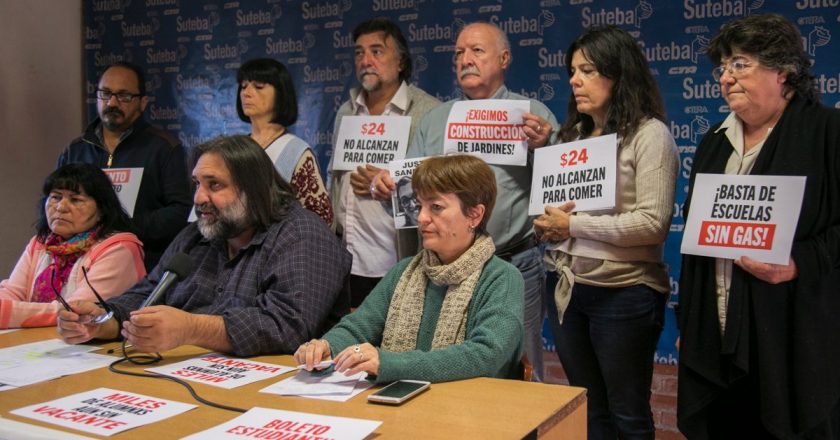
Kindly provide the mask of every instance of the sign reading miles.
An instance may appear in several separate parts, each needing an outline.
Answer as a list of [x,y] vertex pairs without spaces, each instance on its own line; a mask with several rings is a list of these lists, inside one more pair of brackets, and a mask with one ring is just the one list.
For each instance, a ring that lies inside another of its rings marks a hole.
[[524,124],[522,115],[530,110],[530,102],[522,100],[489,100],[473,100],[456,102],[451,109],[447,122],[444,144],[444,153],[468,153],[476,155],[491,164],[525,166],[527,162],[527,154],[528,150],[523,130]]

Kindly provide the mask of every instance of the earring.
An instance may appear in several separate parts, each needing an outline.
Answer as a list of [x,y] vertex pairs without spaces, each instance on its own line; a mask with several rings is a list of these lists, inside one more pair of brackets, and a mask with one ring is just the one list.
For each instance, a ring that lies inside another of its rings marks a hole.
[[471,225],[469,225],[468,227],[468,231],[471,235],[472,234],[475,232],[475,227]]

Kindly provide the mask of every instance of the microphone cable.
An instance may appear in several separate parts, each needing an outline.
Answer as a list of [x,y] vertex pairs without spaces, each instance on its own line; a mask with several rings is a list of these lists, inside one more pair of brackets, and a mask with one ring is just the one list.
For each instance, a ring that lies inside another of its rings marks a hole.
[[186,388],[187,390],[195,400],[206,405],[220,409],[235,412],[244,413],[249,410],[217,403],[203,398],[197,394],[191,384],[181,379],[157,373],[140,373],[131,371],[116,369],[117,365],[127,362],[140,366],[153,365],[164,359],[159,353],[149,354],[144,354],[129,356],[126,351],[126,340],[122,339],[121,348],[123,357],[111,363],[107,368],[113,373],[139,377],[144,377],[168,380],[179,384]]

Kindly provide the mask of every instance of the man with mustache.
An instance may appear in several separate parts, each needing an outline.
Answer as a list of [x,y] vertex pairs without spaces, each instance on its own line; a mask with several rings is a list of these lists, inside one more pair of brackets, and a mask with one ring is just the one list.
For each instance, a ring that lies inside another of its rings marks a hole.
[[114,311],[114,317],[101,325],[84,324],[89,316],[99,316],[105,311],[91,302],[71,303],[73,312],[64,311],[59,314],[58,334],[68,343],[81,343],[91,339],[113,339],[122,336],[138,350],[145,352],[161,352],[183,345],[196,345],[212,350],[244,356],[272,353],[293,353],[299,345],[324,333],[348,311],[348,302],[341,289],[349,269],[351,257],[321,218],[299,205],[290,186],[277,173],[272,162],[257,143],[248,136],[233,136],[213,140],[193,148],[190,161],[195,187],[194,201],[198,220],[183,230],[164,253],[163,262],[178,253],[186,253],[197,267],[170,288],[161,301],[164,305],[140,306],[160,281],[167,263],[159,265],[143,280],[121,295],[106,302]]
[[143,168],[143,173],[132,217],[134,231],[143,243],[145,255],[144,260],[147,271],[151,271],[170,242],[186,224],[191,205],[184,149],[176,138],[169,133],[150,125],[143,119],[142,114],[148,103],[143,72],[138,66],[125,62],[118,62],[105,69],[99,81],[96,92],[98,117],[88,126],[82,135],[71,142],[58,159],[58,167],[70,163],[80,162],[93,164],[103,168]]
[[[370,164],[358,167],[356,172],[334,171],[330,162],[330,191],[337,222],[336,229],[354,258],[348,285],[352,307],[357,307],[379,281],[396,263],[398,259],[415,254],[418,247],[416,231],[402,231],[398,234],[392,218],[390,200],[383,202],[372,199],[370,189],[371,177],[382,170]],[[350,99],[339,108],[334,125],[334,146],[343,116],[356,115],[412,116],[411,132],[413,132],[421,116],[441,102],[413,85],[408,84],[412,71],[412,63],[405,38],[397,25],[387,18],[374,18],[358,25],[353,32],[356,74],[361,87],[350,90]]]
[[[510,262],[520,270],[525,281],[524,302],[524,350],[533,366],[533,380],[542,382],[543,372],[541,327],[543,322],[544,308],[542,295],[545,288],[545,275],[540,250],[532,228],[533,219],[528,216],[529,193],[532,177],[533,155],[529,153],[527,166],[490,165],[495,174],[498,190],[495,211],[488,224],[487,229],[496,246],[496,255]],[[530,102],[530,113],[524,113],[524,130],[529,148],[538,148],[555,142],[559,125],[553,113],[542,103],[510,91],[505,86],[505,74],[512,61],[509,39],[501,29],[490,23],[476,22],[463,27],[456,40],[454,61],[458,83],[463,93],[463,99],[495,99],[526,100]],[[442,155],[447,118],[457,99],[445,103],[426,114],[420,122],[408,148],[407,158]],[[389,199],[396,186],[387,173],[379,173],[374,182],[376,198]]]

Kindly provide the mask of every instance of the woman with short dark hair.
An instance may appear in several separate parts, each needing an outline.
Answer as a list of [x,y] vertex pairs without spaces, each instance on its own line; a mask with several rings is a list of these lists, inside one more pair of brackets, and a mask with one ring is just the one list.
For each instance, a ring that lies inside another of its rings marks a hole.
[[840,111],[821,105],[800,32],[794,24],[779,14],[749,16],[726,23],[712,40],[707,52],[714,67],[712,72],[732,113],[705,134],[694,158],[685,213],[688,217],[697,174],[768,175],[807,176],[800,215],[794,221],[796,228],[788,264],[767,264],[745,257],[730,259],[683,255],[680,277],[680,358],[678,408],[678,427],[690,438],[840,438],[840,346],[835,339],[840,333],[840,291]]
[[[615,208],[586,212],[572,212],[574,202],[556,208],[550,207],[534,222],[536,234],[549,245],[545,258],[548,270],[557,272],[559,281],[554,293],[547,298],[549,320],[555,339],[557,352],[571,385],[585,387],[588,391],[588,431],[591,438],[654,438],[655,428],[649,401],[655,349],[664,323],[664,310],[670,291],[668,271],[663,261],[663,250],[671,222],[678,165],[678,155],[673,137],[665,124],[662,99],[638,44],[628,33],[614,26],[589,28],[572,43],[565,56],[572,92],[566,121],[561,128],[561,138],[566,142],[615,133],[618,138],[616,165],[617,182]],[[590,149],[589,155],[603,154]]]
[[327,224],[332,224],[333,210],[317,160],[311,147],[303,140],[287,131],[288,127],[296,122],[298,115],[297,101],[291,75],[283,64],[278,61],[267,58],[251,59],[242,64],[237,73],[238,92],[237,97],[237,112],[241,120],[251,124],[251,136],[265,151],[274,163],[279,173],[294,189],[296,198],[306,208],[322,217]]
[[486,163],[476,157],[465,155],[426,158],[414,172],[412,180],[420,207],[418,222],[424,248],[415,257],[403,259],[377,285],[356,311],[346,316],[322,338],[303,344],[295,354],[296,360],[310,370],[323,359],[334,357],[336,371],[352,374],[364,371],[379,384],[405,378],[441,382],[482,376],[497,377],[515,377],[521,374],[520,362],[523,325],[523,278],[515,267],[494,255],[495,248],[491,238],[486,232],[486,225],[495,204],[496,190],[495,175]]
[[9,278],[0,282],[0,328],[35,327],[55,325],[61,300],[98,300],[93,289],[104,299],[120,294],[145,276],[142,245],[135,235],[130,232],[130,220],[117,198],[110,180],[103,171],[93,165],[77,163],[62,166],[48,176],[43,186],[43,194],[36,234],[30,241]]

